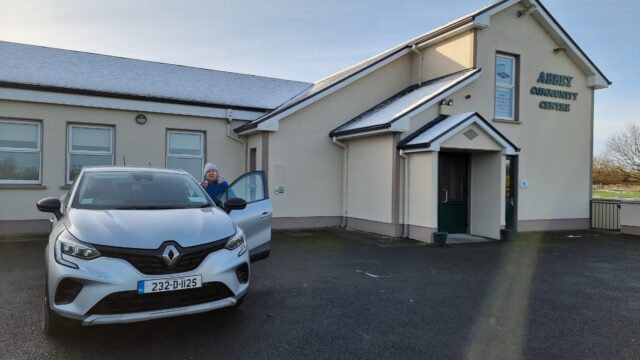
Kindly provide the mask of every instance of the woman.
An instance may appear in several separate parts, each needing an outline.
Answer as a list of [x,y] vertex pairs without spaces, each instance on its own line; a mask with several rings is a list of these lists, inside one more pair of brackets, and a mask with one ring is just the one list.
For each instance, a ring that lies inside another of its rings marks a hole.
[[201,185],[211,198],[215,200],[217,196],[226,190],[230,185],[225,181],[223,177],[219,175],[219,171],[216,165],[211,163],[207,163],[204,168],[204,179]]

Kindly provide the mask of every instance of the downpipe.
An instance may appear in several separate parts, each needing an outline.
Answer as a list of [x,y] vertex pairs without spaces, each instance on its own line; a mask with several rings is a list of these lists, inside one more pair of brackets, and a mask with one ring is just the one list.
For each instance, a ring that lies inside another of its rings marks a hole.
[[409,157],[405,154],[403,150],[399,150],[399,155],[404,161],[404,172],[403,176],[404,180],[403,195],[403,227],[402,238],[409,238],[409,176]]
[[334,136],[332,139],[333,144],[343,149],[343,160],[342,183],[342,207],[341,212],[342,214],[341,219],[341,223],[340,228],[347,228],[347,197],[348,177],[347,173],[348,169],[348,150],[347,145],[341,142]]

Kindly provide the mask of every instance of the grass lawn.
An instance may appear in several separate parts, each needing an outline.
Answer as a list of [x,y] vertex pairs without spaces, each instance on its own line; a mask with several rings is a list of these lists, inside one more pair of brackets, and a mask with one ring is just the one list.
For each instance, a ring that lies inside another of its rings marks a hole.
[[640,200],[640,184],[612,184],[610,185],[595,185],[592,187],[593,191],[593,198],[608,199],[635,199]]

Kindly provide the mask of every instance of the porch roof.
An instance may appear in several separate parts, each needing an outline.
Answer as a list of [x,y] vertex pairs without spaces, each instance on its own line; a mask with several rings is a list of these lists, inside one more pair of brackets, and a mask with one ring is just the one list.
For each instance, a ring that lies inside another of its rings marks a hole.
[[476,111],[448,116],[442,115],[422,127],[399,142],[397,148],[406,152],[423,151],[439,151],[441,144],[472,124],[477,124],[482,130],[502,147],[505,154],[514,155],[518,153],[520,149],[494,127]]
[[357,116],[330,132],[329,137],[336,137],[370,131],[387,129],[398,131],[405,131],[409,128],[403,125],[394,130],[394,124],[399,124],[401,119],[406,119],[439,102],[445,97],[478,78],[482,69],[467,69],[428,81],[419,86],[414,85],[387,99]]

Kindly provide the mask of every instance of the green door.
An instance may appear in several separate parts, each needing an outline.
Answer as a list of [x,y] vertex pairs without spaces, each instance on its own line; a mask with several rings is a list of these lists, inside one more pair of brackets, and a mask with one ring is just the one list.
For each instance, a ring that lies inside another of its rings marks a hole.
[[467,233],[467,210],[468,206],[467,202],[468,194],[468,155],[456,153],[440,153],[439,158],[439,172],[438,219],[438,230],[443,232],[454,233]]
[[506,187],[505,198],[506,203],[505,206],[505,221],[506,225],[504,229],[509,230],[516,231],[516,216],[517,188],[516,184],[517,180],[517,156],[506,156],[506,176],[505,183]]

